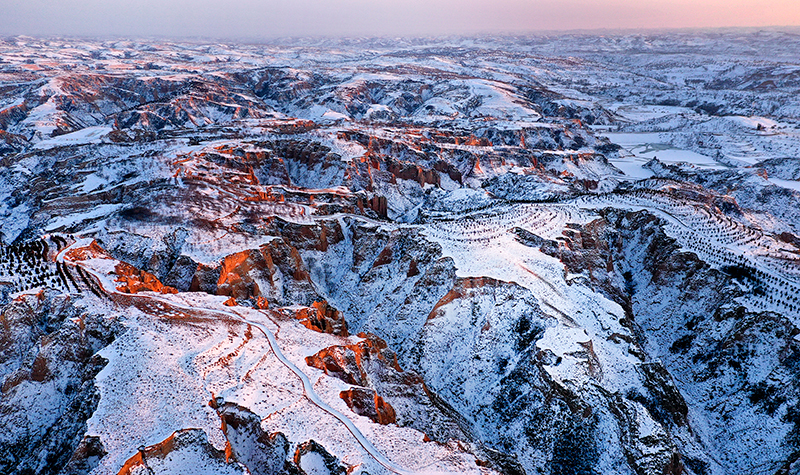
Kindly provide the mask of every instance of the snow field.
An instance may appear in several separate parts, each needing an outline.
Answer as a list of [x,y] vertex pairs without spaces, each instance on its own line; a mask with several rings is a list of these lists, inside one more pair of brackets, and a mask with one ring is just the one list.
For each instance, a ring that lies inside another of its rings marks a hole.
[[[333,344],[347,344],[348,339],[312,332],[293,320],[277,323],[264,312],[240,307],[222,310],[224,298],[197,294],[157,295],[144,292],[128,298],[135,305],[125,322],[129,329],[101,354],[110,362],[96,378],[102,401],[89,423],[89,434],[98,435],[117,456],[104,458],[96,474],[111,473],[141,445],[151,445],[164,439],[176,430],[190,427],[204,429],[215,448],[224,449],[224,436],[219,429],[219,418],[207,402],[214,396],[247,406],[263,417],[265,430],[270,432],[281,431],[292,441],[315,440],[330,448],[347,463],[360,466],[371,473],[481,473],[472,456],[460,453],[452,447],[420,443],[424,434],[394,425],[382,426],[351,412],[339,395],[348,385],[306,365],[305,358]],[[113,270],[113,262],[101,258],[78,263],[91,267],[107,289],[113,289],[113,281],[103,276]],[[313,393],[309,393],[300,379],[280,361],[281,357],[312,377]],[[309,401],[319,397],[324,407],[331,407],[358,428],[355,434],[329,413]],[[289,349],[278,357],[271,349],[276,344]],[[388,458],[379,464],[367,452],[371,450],[380,461],[384,453]],[[359,434],[368,445],[368,451],[353,436]],[[408,466],[388,471],[383,464]],[[69,248],[81,247],[86,241],[79,241]],[[275,340],[269,343],[265,334]]]

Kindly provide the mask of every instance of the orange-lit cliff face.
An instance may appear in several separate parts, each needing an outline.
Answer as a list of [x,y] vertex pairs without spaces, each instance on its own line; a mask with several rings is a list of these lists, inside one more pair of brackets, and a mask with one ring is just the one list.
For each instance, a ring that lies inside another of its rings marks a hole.
[[121,262],[114,268],[118,278],[114,281],[121,283],[117,287],[118,291],[134,294],[143,291],[149,291],[161,293],[178,293],[177,289],[164,285],[153,275],[144,271],[139,270],[128,264]]
[[345,402],[355,413],[368,417],[377,423],[383,425],[396,423],[396,415],[393,407],[373,390],[360,388],[354,388],[342,392],[340,396]]

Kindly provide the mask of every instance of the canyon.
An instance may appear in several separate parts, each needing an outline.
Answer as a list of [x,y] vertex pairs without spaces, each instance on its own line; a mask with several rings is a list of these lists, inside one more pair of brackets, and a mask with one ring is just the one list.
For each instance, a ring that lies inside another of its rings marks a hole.
[[800,105],[796,98],[800,69],[796,31],[773,29],[622,34],[410,39],[293,39],[260,44],[190,41],[13,37],[0,39],[0,446],[0,474],[385,474],[396,473],[708,475],[800,473]]

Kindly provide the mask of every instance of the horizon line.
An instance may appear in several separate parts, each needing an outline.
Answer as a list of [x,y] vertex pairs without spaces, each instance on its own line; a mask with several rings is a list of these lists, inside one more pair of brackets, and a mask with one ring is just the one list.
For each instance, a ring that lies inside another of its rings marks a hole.
[[735,32],[749,32],[770,31],[790,33],[794,30],[800,35],[800,25],[769,25],[765,26],[664,27],[598,28],[548,29],[521,31],[492,31],[465,33],[433,34],[410,34],[406,35],[390,34],[333,34],[311,35],[246,35],[236,36],[146,34],[131,35],[117,34],[76,34],[54,33],[49,34],[5,33],[0,30],[0,40],[19,38],[46,39],[73,39],[107,41],[112,40],[122,41],[147,40],[194,41],[228,41],[240,43],[287,42],[306,40],[376,40],[385,39],[428,40],[486,38],[498,37],[503,38],[549,36],[568,36],[572,35],[585,36],[626,36],[634,34]]

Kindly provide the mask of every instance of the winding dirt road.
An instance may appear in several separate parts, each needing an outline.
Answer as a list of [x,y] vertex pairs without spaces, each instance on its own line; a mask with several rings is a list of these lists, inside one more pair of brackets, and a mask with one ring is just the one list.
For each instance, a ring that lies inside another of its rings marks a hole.
[[98,286],[116,302],[125,305],[135,305],[136,301],[147,302],[156,302],[160,304],[177,310],[193,312],[199,311],[219,315],[231,320],[251,325],[261,331],[267,339],[271,349],[282,364],[299,378],[303,385],[304,396],[314,405],[343,423],[360,445],[381,465],[388,470],[399,475],[409,475],[421,473],[409,470],[394,463],[379,451],[360,431],[349,418],[323,401],[315,391],[309,377],[297,366],[286,357],[281,350],[274,333],[261,323],[250,320],[234,313],[218,309],[201,307],[193,307],[177,303],[165,298],[152,295],[141,295],[123,294],[105,284],[105,279],[92,269],[82,265],[78,262],[70,261],[64,257],[69,250],[80,246],[81,242],[77,242],[63,249],[57,254],[56,261],[83,269],[94,278]]

